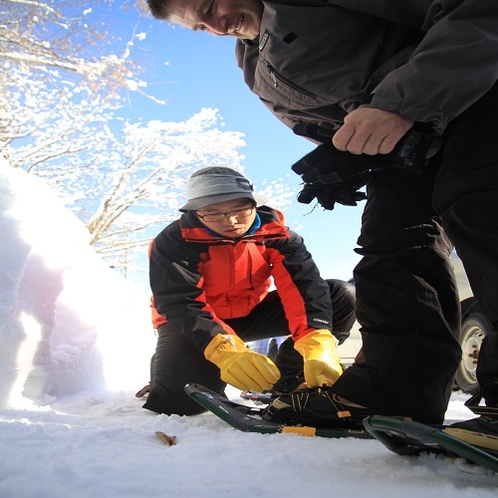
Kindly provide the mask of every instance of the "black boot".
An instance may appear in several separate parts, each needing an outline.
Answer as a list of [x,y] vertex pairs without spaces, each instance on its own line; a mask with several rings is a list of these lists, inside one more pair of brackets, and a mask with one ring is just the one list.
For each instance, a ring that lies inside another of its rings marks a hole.
[[[466,442],[477,446],[498,456],[498,397],[498,383],[493,382],[489,384],[477,394],[471,397],[465,404],[472,412],[479,416],[476,418],[452,424],[444,429],[444,431]],[[479,404],[484,397],[486,405]]]

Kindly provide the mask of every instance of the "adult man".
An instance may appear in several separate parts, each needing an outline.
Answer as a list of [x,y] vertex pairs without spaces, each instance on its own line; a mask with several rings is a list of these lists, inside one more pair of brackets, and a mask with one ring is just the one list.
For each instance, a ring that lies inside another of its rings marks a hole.
[[[150,264],[150,281],[153,294],[153,315],[158,334],[158,341],[152,364],[152,382],[145,408],[161,413],[191,415],[204,410],[184,393],[186,383],[198,382],[222,394],[228,382],[241,389],[291,391],[304,382],[310,386],[332,385],[342,372],[332,329],[341,342],[347,337],[354,322],[354,291],[351,284],[338,280],[323,280],[301,237],[286,227],[281,213],[267,206],[255,206],[264,199],[255,196],[249,180],[235,170],[225,167],[208,167],[198,171],[189,178],[187,186],[188,202],[180,209],[184,214],[160,233],[151,245]],[[280,347],[274,362],[267,357],[246,348],[244,342],[272,337],[289,336]],[[269,292],[272,277],[276,290]]]
[[[482,390],[475,403],[484,396],[490,418],[475,419],[492,431],[498,414],[498,231],[491,214],[497,211],[498,157],[498,85],[498,2],[494,0],[242,0],[148,0],[153,15],[200,31],[238,37],[236,52],[246,83],[277,117],[296,131],[309,124],[331,133],[333,145],[341,151],[373,157],[375,172],[370,174],[358,252],[364,257],[355,269],[358,319],[362,325],[364,343],[361,358],[330,388],[352,411],[359,405],[373,413],[407,415],[426,423],[440,423],[444,416],[454,372],[460,360],[459,336],[459,307],[448,255],[452,247],[440,224],[461,256],[476,298],[496,329],[483,340],[477,373]],[[427,166],[419,172],[392,167],[379,168],[378,156],[389,154],[416,122],[429,124],[435,137]],[[484,409],[472,407],[478,413]]]

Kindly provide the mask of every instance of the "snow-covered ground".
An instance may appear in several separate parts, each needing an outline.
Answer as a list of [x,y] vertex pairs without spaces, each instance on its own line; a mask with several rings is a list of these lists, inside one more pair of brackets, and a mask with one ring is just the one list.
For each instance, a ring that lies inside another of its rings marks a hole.
[[[398,457],[373,440],[308,438],[295,435],[265,435],[240,433],[210,414],[188,417],[157,415],[140,408],[144,402],[133,395],[148,379],[148,363],[156,342],[149,321],[148,295],[130,284],[96,257],[87,244],[87,233],[79,221],[63,207],[42,181],[0,161],[0,497],[44,498],[93,497],[273,497],[368,497],[461,498],[497,497],[498,476],[480,468],[470,468],[460,460],[453,461],[440,456]],[[466,395],[454,393],[447,415],[451,420],[472,416],[464,406]],[[176,437],[177,444],[169,447],[155,435],[156,430]],[[238,392],[230,388],[229,394],[237,399]]]

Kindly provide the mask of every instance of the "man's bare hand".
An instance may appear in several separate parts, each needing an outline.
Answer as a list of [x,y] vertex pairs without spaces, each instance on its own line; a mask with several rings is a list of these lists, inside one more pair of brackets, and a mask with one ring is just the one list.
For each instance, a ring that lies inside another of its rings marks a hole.
[[332,139],[333,145],[338,149],[342,151],[347,151],[353,154],[364,154],[368,155],[387,154],[391,152],[397,143],[413,125],[414,121],[395,113],[375,108],[358,108],[345,117],[343,126],[337,131]]

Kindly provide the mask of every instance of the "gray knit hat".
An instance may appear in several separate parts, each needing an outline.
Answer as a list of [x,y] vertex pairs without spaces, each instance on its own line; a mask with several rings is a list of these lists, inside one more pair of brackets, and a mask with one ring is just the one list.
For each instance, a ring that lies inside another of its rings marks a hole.
[[267,201],[267,197],[253,193],[253,186],[249,180],[240,173],[230,168],[226,167],[217,166],[202,169],[192,174],[188,180],[187,185],[187,203],[178,210],[183,212],[200,209],[206,206],[213,204],[240,198],[246,198],[252,200],[256,206],[263,205]]

